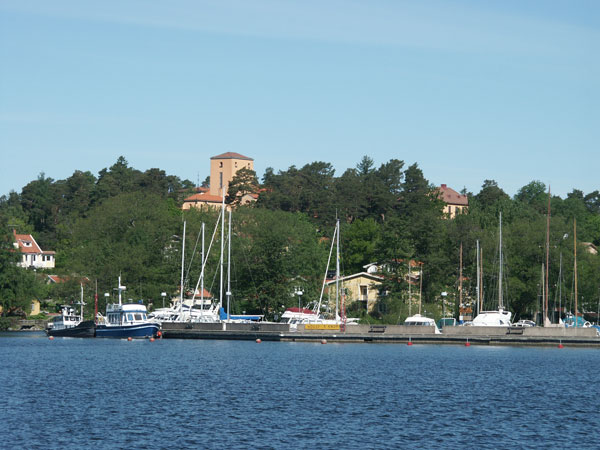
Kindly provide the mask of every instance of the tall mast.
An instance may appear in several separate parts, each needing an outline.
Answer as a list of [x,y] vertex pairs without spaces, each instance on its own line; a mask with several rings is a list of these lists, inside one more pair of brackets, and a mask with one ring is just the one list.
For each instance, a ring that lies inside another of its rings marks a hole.
[[230,308],[231,286],[231,210],[229,210],[228,237],[228,250],[227,273],[227,289],[226,293],[227,299],[227,321],[230,322]]
[[562,322],[561,321],[562,311],[562,252],[560,253],[559,266],[559,304],[558,323]]
[[460,315],[460,307],[462,304],[462,296],[463,292],[462,281],[462,268],[463,262],[462,264],[463,249],[462,240],[460,244],[459,265],[459,317]]
[[[201,298],[202,310],[204,310],[204,276],[205,254],[205,223],[203,222],[201,227],[202,239],[202,254],[201,258],[202,262],[201,273]],[[194,294],[195,296],[195,291]]]
[[575,301],[575,327],[577,327],[578,321],[578,291],[577,268],[577,250],[576,227],[576,217],[574,220],[574,279]]
[[480,267],[479,263],[480,255],[479,240],[477,240],[476,243],[476,274],[477,278],[476,291],[476,313],[478,316],[480,309],[479,311],[480,293]]
[[224,260],[223,256],[224,250],[224,231],[225,209],[225,198],[222,192],[223,197],[222,204],[221,216],[222,220],[221,227],[220,265],[220,275],[219,298],[219,312],[223,306],[223,266]]
[[340,293],[339,289],[340,267],[340,253],[339,249],[340,241],[340,222],[338,217],[336,224],[336,228],[337,232],[336,239],[336,308],[335,319],[337,320],[339,316],[339,301]]
[[411,316],[411,308],[412,304],[411,293],[411,267],[410,260],[409,258],[408,265],[408,291],[409,311],[409,316]]
[[181,271],[180,288],[180,298],[179,311],[181,312],[183,308],[184,294],[184,270],[185,250],[185,246],[186,226],[186,222],[185,220],[183,226],[182,249]]
[[499,282],[498,297],[499,309],[503,309],[503,295],[502,291],[503,275],[503,266],[502,243],[502,214],[500,211],[499,220]]
[[545,327],[548,320],[548,297],[549,293],[548,289],[549,265],[549,245],[550,223],[550,202],[551,198],[550,191],[550,187],[549,185],[548,196],[548,207],[547,218],[546,241],[546,255],[545,278],[545,283],[544,306],[544,325]]
[[480,248],[480,311],[483,311],[484,287],[483,284],[483,250],[484,249]]
[[421,314],[422,302],[422,280],[423,276],[422,265],[420,265],[419,282],[420,282],[419,289],[419,315]]
[[84,284],[80,283],[81,290],[80,307],[80,320],[83,321],[83,308],[84,304],[83,297],[83,285]]

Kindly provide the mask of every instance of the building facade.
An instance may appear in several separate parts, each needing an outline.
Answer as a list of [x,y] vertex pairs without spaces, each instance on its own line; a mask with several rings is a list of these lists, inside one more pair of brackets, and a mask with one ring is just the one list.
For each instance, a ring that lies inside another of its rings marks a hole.
[[13,232],[15,241],[13,246],[21,252],[21,261],[17,264],[21,267],[39,269],[49,269],[55,267],[55,251],[43,251],[32,236],[33,235],[19,234],[18,235],[14,229]]
[[441,198],[445,204],[443,212],[449,218],[454,218],[458,214],[465,212],[468,207],[468,197],[459,193],[451,188],[449,188],[446,184],[442,184],[438,190]]

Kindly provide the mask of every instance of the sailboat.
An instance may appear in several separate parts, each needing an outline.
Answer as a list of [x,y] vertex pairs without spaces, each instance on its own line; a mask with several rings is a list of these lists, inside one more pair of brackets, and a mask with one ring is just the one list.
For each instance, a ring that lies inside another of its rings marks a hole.
[[[419,276],[420,287],[419,294],[419,311],[417,314],[407,317],[404,322],[404,325],[409,326],[435,326],[435,334],[439,334],[441,333],[435,322],[435,320],[421,315],[422,303],[422,279],[423,273],[421,265]],[[409,273],[409,290],[410,288],[410,271]],[[409,305],[411,301],[409,297]],[[410,268],[410,262],[409,264],[409,270]]]
[[[337,219],[324,278],[320,296],[318,303],[315,303],[313,309],[298,307],[287,308],[282,315],[282,321],[289,324],[293,329],[299,324],[331,325],[343,327],[346,325],[356,325],[359,319],[351,318],[346,318],[344,312],[341,318],[339,314],[340,293],[344,286],[340,287],[340,221]],[[336,248],[336,307],[334,319],[325,318],[321,312],[321,308],[325,286],[327,282],[327,275],[333,251],[334,244]],[[342,312],[344,310],[342,304]]]
[[499,272],[498,295],[498,310],[492,311],[480,311],[473,321],[471,326],[504,326],[509,327],[511,324],[511,312],[504,310],[502,285],[503,275],[502,235],[502,215],[500,212],[499,221]]

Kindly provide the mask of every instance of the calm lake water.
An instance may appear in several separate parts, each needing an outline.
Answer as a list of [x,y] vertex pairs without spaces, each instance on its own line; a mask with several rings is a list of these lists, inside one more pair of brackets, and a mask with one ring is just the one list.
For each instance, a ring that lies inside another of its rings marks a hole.
[[0,412],[0,448],[15,449],[146,448],[483,448],[599,448],[600,413],[597,402],[599,387],[600,351],[594,349],[483,347],[383,344],[330,344],[184,340],[140,341],[58,338],[52,341],[37,333],[0,334]]

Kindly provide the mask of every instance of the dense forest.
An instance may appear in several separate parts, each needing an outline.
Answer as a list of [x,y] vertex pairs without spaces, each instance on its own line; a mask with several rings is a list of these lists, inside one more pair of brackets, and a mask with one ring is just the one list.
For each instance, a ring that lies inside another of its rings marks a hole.
[[[341,222],[342,271],[345,275],[363,271],[366,264],[377,262],[385,267],[384,288],[371,315],[352,307],[349,314],[393,324],[407,316],[407,260],[422,262],[421,296],[432,317],[442,315],[442,292],[446,292],[454,314],[458,312],[459,261],[462,244],[463,302],[466,306],[475,294],[476,244],[479,240],[483,257],[483,289],[486,307],[497,307],[499,216],[502,212],[505,265],[503,281],[505,302],[518,318],[533,317],[540,306],[542,287],[542,266],[545,262],[548,187],[536,180],[524,186],[511,199],[494,180],[486,180],[478,193],[461,192],[469,197],[468,212],[451,219],[445,216],[437,187],[430,184],[417,164],[406,167],[403,161],[393,159],[377,167],[372,159],[366,156],[354,167],[337,176],[330,163],[317,162],[276,172],[269,167],[260,181],[252,171],[241,169],[232,182],[226,200],[232,204],[231,279],[234,312],[260,312],[272,319],[287,306],[297,305],[294,290],[302,288],[305,302],[318,299],[337,216]],[[112,297],[119,274],[127,286],[126,298],[161,307],[163,291],[170,297],[179,291],[183,225],[186,221],[185,289],[193,289],[199,277],[201,262],[201,226],[205,223],[206,249],[214,232],[218,211],[180,210],[184,198],[194,192],[194,184],[155,168],[142,172],[129,166],[122,156],[111,166],[95,174],[77,171],[63,181],[41,175],[16,192],[0,197],[1,246],[0,253],[0,301],[4,314],[20,310],[27,311],[32,298],[59,303],[72,302],[78,298],[80,280],[86,280],[85,295],[88,302],[98,290],[102,309],[106,294]],[[576,222],[579,299],[580,310],[596,311],[600,300],[600,257],[592,252],[600,243],[600,193],[574,190],[565,197],[551,196],[549,292],[550,304],[573,310],[574,280],[574,226]],[[43,249],[56,251],[56,267],[51,273],[62,276],[66,283],[47,284],[47,272],[23,269],[14,265],[19,256],[13,249],[13,230],[33,235]],[[206,266],[205,287],[218,297],[219,237],[218,233]],[[259,193],[257,202],[248,206],[237,206],[242,193]]]

